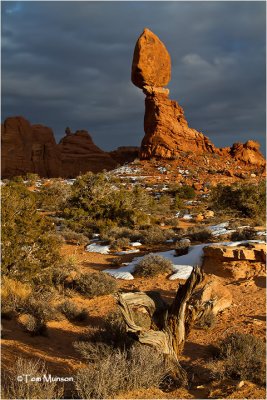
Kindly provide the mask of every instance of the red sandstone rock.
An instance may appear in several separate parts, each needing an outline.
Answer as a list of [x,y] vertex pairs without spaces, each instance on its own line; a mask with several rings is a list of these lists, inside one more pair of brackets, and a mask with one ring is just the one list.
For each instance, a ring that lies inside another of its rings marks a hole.
[[129,163],[133,161],[139,157],[139,154],[140,148],[136,146],[123,146],[119,147],[115,150],[109,152],[110,156],[119,164]]
[[132,65],[132,81],[137,87],[142,88],[146,85],[162,87],[167,85],[169,83],[171,75],[171,61],[170,56],[165,46],[155,34],[148,29],[146,27],[138,40],[135,47]]
[[68,134],[63,138],[61,140],[58,146],[61,153],[62,161],[62,177],[76,177],[77,175],[85,173],[89,171],[95,172],[99,172],[105,169],[108,170],[115,168],[118,163],[112,159],[110,155],[99,148],[94,144],[91,137],[87,131],[83,130],[80,130],[73,134]]
[[266,162],[263,156],[260,152],[259,150],[260,146],[258,142],[250,140],[245,143],[246,144],[238,143],[234,143],[232,147],[230,148],[230,152],[231,156],[237,160],[239,160],[247,164],[254,164],[258,166],[264,166]]
[[137,86],[143,90],[146,96],[145,103],[145,114],[144,125],[145,135],[141,144],[140,155],[140,159],[151,159],[152,157],[169,159],[178,157],[181,153],[190,152],[196,154],[214,153],[223,158],[228,158],[232,157],[237,160],[260,167],[265,165],[265,161],[259,150],[259,144],[253,141],[249,141],[244,144],[234,144],[231,148],[217,149],[208,138],[201,133],[189,127],[187,122],[184,116],[184,112],[177,102],[168,98],[169,90],[163,87],[169,83],[171,72],[171,61],[167,50],[164,45],[157,36],[146,28],[136,43],[134,53],[132,67],[132,82]]
[[1,134],[2,149],[1,157],[2,163],[2,178],[8,178],[17,175],[24,175],[29,172],[37,173],[43,177],[56,177],[60,175],[60,153],[58,152],[56,143],[51,129],[40,125],[35,125],[31,126],[29,122],[22,117],[11,117],[6,119],[2,127],[2,136]]

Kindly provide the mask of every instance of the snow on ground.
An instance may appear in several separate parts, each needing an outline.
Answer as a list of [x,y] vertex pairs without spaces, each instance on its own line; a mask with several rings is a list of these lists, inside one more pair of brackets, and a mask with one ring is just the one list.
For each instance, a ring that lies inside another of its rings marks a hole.
[[213,236],[218,236],[226,234],[229,234],[234,232],[237,230],[234,230],[228,229],[229,223],[229,221],[225,222],[224,222],[217,225],[208,226],[207,228],[211,231]]
[[126,250],[114,253],[117,255],[129,254],[141,252],[140,251],[139,249],[128,249],[130,250]]
[[184,220],[190,220],[194,217],[190,214],[186,214],[181,218]]
[[[241,244],[250,243],[265,243],[264,241],[256,240],[246,240],[248,241],[230,242],[210,243],[206,243],[190,247],[188,254],[180,256],[176,256],[174,250],[163,252],[157,252],[156,254],[168,259],[172,261],[173,274],[169,278],[170,280],[183,279],[187,279],[190,275],[194,266],[202,264],[203,252],[203,248],[207,246],[214,245],[221,245],[234,247]],[[135,257],[128,265],[121,267],[117,269],[107,269],[103,271],[116,278],[117,279],[124,279],[129,280],[134,279],[133,273],[137,264],[138,264],[143,257]]]
[[107,246],[103,246],[95,243],[93,243],[86,246],[86,251],[91,252],[93,252],[103,254],[109,254],[109,252],[110,246],[106,245]]

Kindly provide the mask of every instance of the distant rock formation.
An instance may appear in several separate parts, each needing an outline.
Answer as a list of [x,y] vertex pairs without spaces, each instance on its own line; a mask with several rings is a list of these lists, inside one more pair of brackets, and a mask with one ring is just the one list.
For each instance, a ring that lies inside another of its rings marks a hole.
[[219,149],[205,136],[196,130],[189,127],[184,115],[182,107],[175,101],[169,99],[169,90],[163,87],[169,83],[171,72],[171,62],[169,54],[164,45],[155,34],[146,28],[141,35],[138,40],[135,47],[132,65],[132,74],[131,76],[133,84],[142,89],[146,96],[145,103],[145,110],[144,127],[145,135],[142,141],[140,152],[140,159],[163,158],[170,159],[174,158],[183,152],[191,151],[197,154],[208,153],[214,153],[222,156],[231,157],[247,164],[254,164],[258,166],[264,165],[265,161],[259,150],[259,143],[250,141],[245,144],[234,144],[231,148]]
[[1,170],[3,179],[18,175],[24,175],[29,172],[36,173],[44,177],[56,177],[60,176],[61,163],[60,154],[51,129],[41,125],[32,125],[24,118],[19,116],[7,118],[2,126],[1,143]]
[[87,131],[83,130],[79,130],[72,134],[68,130],[65,137],[61,139],[58,146],[61,154],[62,164],[62,177],[75,177],[80,174],[83,174],[88,171],[99,172],[105,169],[108,170],[115,168],[117,165],[116,161],[112,159],[110,155],[102,150],[94,144],[91,137]]
[[139,154],[140,148],[136,146],[121,146],[114,150],[109,152],[110,156],[119,164],[121,164],[128,163],[133,161],[139,157]]
[[66,129],[66,135],[57,145],[56,143],[52,129],[42,125],[32,125],[24,118],[19,116],[7,118],[4,122],[1,129],[2,133],[1,138],[2,147],[1,158],[1,174],[2,178],[9,178],[19,175],[23,176],[28,173],[35,173],[42,177],[64,177],[73,178],[88,171],[99,172],[105,169],[108,170],[115,168],[118,162],[113,159],[110,154],[99,149],[93,142],[91,137],[87,131],[78,131],[75,133],[71,133],[70,128]]

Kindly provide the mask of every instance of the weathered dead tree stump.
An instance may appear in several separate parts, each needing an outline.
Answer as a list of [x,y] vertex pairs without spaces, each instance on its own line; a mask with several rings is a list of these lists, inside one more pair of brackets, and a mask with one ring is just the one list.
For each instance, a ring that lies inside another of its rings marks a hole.
[[[140,292],[120,293],[116,295],[118,305],[122,313],[126,326],[126,330],[141,343],[155,347],[158,351],[162,353],[171,361],[179,364],[179,356],[183,350],[186,338],[192,326],[203,319],[212,314],[215,315],[220,311],[230,306],[232,300],[231,296],[227,290],[217,296],[218,282],[210,281],[197,290],[194,290],[202,283],[204,283],[204,274],[200,267],[194,267],[190,276],[183,285],[179,284],[176,295],[171,305],[167,305],[158,292]],[[149,317],[151,322],[150,327],[144,326],[136,319],[136,312],[141,313],[146,313]]]

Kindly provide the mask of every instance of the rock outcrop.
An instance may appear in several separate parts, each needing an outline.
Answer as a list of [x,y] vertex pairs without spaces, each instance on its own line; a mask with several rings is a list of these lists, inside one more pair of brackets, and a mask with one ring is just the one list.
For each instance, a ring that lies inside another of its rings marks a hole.
[[241,144],[235,144],[230,148],[218,149],[214,145],[206,136],[196,130],[189,127],[184,115],[182,107],[175,101],[169,99],[169,90],[165,87],[169,82],[171,74],[171,61],[167,49],[157,36],[149,30],[145,29],[137,41],[134,52],[132,67],[132,80],[133,84],[142,89],[146,96],[145,103],[145,110],[144,127],[145,135],[141,144],[140,155],[141,159],[161,158],[170,159],[175,158],[185,152],[192,152],[197,154],[212,153],[216,154],[222,157],[231,157],[246,164],[252,164],[256,166],[261,166],[265,164],[265,160],[259,151],[259,145],[257,142],[249,141],[243,145]]
[[205,246],[203,250],[204,255],[203,260],[203,268],[205,272],[217,275],[223,277],[230,277],[235,279],[248,278],[265,273],[266,253],[266,245],[259,243],[249,243],[246,245],[233,246],[213,245]]
[[32,125],[24,118],[19,116],[7,118],[2,126],[2,133],[1,137],[2,149],[1,153],[2,173],[2,178],[9,178],[18,175],[24,175],[29,172],[36,173],[43,177],[56,177],[60,176],[61,168],[61,156],[56,143],[51,129],[41,125]]
[[79,130],[74,133],[66,132],[66,136],[61,139],[58,146],[61,154],[62,164],[62,177],[68,177],[73,178],[80,174],[83,174],[89,171],[95,172],[99,172],[105,169],[108,170],[115,168],[117,166],[117,162],[110,157],[109,153],[105,152],[95,145],[89,133],[84,130]]
[[121,146],[114,150],[109,152],[110,156],[119,164],[129,163],[133,161],[139,157],[139,154],[140,148],[135,146]]
[[101,150],[94,144],[91,137],[87,131],[78,131],[73,134],[70,130],[66,130],[66,135],[57,145],[56,143],[52,129],[42,125],[31,125],[24,117],[10,117],[5,120],[2,126],[2,133],[1,137],[2,147],[1,157],[2,165],[1,171],[2,178],[10,178],[17,175],[23,176],[28,173],[35,173],[42,177],[64,177],[73,178],[80,174],[88,171],[99,172],[105,169],[108,170],[115,168],[118,164],[108,153]]

